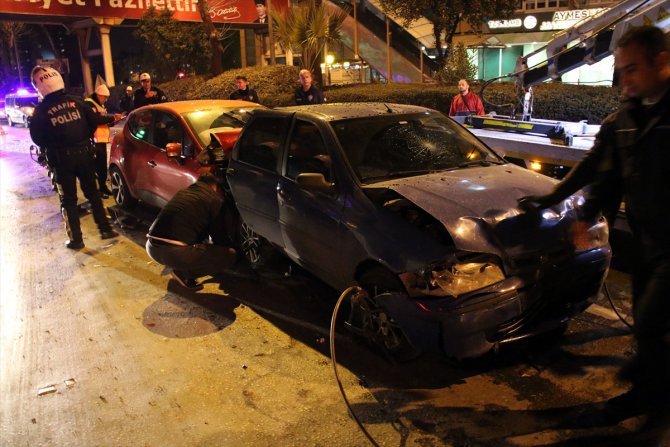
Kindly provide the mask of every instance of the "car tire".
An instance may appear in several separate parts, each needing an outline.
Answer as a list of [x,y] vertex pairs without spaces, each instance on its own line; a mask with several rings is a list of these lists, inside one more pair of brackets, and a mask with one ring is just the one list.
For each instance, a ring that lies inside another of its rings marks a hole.
[[266,239],[259,235],[240,217],[237,223],[237,231],[236,244],[250,267],[254,270],[260,273],[266,272],[269,273],[282,268],[277,264],[280,257],[277,251]]
[[382,294],[391,292],[406,293],[402,284],[398,278],[382,266],[376,266],[368,269],[358,277],[358,283],[367,293],[369,297],[362,306],[352,307],[352,312],[358,312],[362,314],[353,317],[354,320],[362,323],[362,328],[366,338],[386,356],[394,361],[408,361],[419,356],[422,352],[413,346],[403,330],[390,317],[384,308]]
[[11,127],[15,126],[14,125],[12,121],[10,116],[8,114],[7,117],[7,121],[9,126]]
[[110,169],[111,188],[113,197],[118,206],[124,209],[132,209],[137,203],[137,199],[131,196],[126,180],[120,170],[113,165]]

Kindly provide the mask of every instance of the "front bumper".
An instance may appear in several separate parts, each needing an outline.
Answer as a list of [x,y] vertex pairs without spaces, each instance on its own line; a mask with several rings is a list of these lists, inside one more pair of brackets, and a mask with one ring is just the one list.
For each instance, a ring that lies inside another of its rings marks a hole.
[[611,257],[611,249],[607,246],[576,255],[563,263],[539,269],[533,280],[511,277],[499,283],[458,299],[429,297],[411,298],[404,294],[390,294],[380,297],[380,302],[417,348],[428,351],[440,351],[450,357],[461,358],[480,356],[499,344],[550,330],[564,324],[571,317],[584,311],[595,299],[606,277]]

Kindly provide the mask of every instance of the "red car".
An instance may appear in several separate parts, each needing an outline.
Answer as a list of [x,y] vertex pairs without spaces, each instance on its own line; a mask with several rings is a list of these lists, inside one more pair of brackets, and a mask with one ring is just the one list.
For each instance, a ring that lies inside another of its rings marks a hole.
[[194,183],[200,174],[202,166],[195,158],[210,144],[213,134],[226,152],[230,151],[244,124],[250,116],[250,111],[265,107],[250,102],[227,100],[195,100],[191,101],[171,102],[138,108],[129,115],[122,131],[112,139],[109,169],[114,199],[123,208],[130,208],[139,201],[161,208],[180,190]]

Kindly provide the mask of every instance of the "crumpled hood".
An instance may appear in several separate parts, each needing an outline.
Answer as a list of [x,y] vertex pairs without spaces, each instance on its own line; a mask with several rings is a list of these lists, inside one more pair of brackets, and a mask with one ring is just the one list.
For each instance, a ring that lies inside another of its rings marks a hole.
[[[467,168],[420,176],[404,178],[370,185],[375,188],[388,188],[400,194],[432,215],[444,225],[459,249],[473,251],[499,253],[513,251],[516,245],[522,251],[547,245],[547,225],[536,212],[533,216],[521,213],[516,199],[528,195],[539,195],[549,193],[557,181],[511,164]],[[557,227],[558,216],[552,226]],[[552,231],[553,238],[560,234]]]

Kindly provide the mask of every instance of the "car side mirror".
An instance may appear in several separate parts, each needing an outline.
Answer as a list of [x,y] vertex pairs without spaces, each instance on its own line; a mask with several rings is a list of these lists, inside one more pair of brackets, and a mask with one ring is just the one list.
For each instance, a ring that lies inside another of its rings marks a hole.
[[296,178],[296,182],[298,186],[304,189],[311,191],[315,191],[329,193],[334,190],[334,183],[328,182],[322,173],[300,173]]
[[168,143],[166,146],[166,153],[168,158],[172,159],[176,158],[180,158],[182,155],[182,147],[181,143]]

